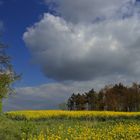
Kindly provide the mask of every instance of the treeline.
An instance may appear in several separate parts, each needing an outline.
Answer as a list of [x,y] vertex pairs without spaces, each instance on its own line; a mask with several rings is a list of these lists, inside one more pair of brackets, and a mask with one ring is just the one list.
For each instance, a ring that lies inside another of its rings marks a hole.
[[136,83],[134,83],[130,86],[129,87],[125,86],[121,83],[118,84],[106,86],[98,92],[93,89],[83,94],[78,93],[78,94],[73,93],[69,99],[68,98],[67,104],[68,110],[98,110],[103,111],[101,110],[112,111],[127,111],[125,112],[132,111],[140,111],[140,85]]

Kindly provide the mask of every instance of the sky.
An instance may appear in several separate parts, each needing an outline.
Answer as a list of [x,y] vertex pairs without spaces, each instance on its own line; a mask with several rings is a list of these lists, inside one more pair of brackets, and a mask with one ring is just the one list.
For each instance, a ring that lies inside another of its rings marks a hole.
[[59,104],[66,101],[73,92],[77,93],[80,92],[84,93],[92,88],[98,89],[102,88],[106,85],[121,82],[127,85],[133,82],[140,82],[140,25],[140,0],[107,0],[105,1],[99,0],[24,0],[0,0],[0,30],[2,34],[1,40],[9,46],[7,53],[12,57],[12,61],[15,71],[22,74],[22,79],[13,85],[17,93],[4,100],[4,111],[28,109],[57,109]]

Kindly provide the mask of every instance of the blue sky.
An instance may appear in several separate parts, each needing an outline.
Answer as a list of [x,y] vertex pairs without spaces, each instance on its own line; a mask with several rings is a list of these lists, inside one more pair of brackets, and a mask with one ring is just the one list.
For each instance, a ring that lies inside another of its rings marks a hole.
[[17,73],[22,73],[23,75],[21,81],[15,86],[34,86],[46,82],[51,81],[44,77],[38,65],[36,65],[32,64],[31,59],[31,55],[28,48],[25,45],[22,38],[23,34],[26,30],[26,28],[30,26],[34,23],[38,21],[39,21],[40,17],[44,12],[48,11],[47,7],[43,2],[39,2],[39,0],[5,0],[1,6],[0,7],[0,20],[3,22],[4,26],[4,30],[3,34],[2,39],[9,47],[7,51],[12,58],[12,62]]
[[128,85],[133,82],[140,82],[140,25],[140,0],[104,0],[106,1],[98,0],[65,0],[0,0],[0,25],[3,23],[4,30],[2,38],[3,41],[10,46],[7,51],[12,58],[12,62],[17,73],[22,73],[23,75],[21,80],[15,84],[17,94],[9,97],[8,99],[4,101],[4,110],[39,109],[54,109],[58,108],[58,104],[67,100],[71,93],[84,92],[93,88],[98,89],[103,87],[108,84],[123,82],[124,84]]

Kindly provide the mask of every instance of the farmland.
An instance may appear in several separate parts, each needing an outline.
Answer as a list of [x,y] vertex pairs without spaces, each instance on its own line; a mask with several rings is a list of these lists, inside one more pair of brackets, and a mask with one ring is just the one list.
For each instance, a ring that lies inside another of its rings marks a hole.
[[63,140],[121,140],[139,140],[140,138],[140,113],[136,113],[114,112],[108,112],[88,111],[20,111],[16,112],[9,112],[0,117],[0,139],[7,140]]

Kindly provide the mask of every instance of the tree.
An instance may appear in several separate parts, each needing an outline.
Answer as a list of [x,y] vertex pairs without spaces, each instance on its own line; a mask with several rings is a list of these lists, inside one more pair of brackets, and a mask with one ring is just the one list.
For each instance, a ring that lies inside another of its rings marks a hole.
[[83,93],[82,96],[79,92],[76,96],[76,110],[85,110],[86,106],[85,108],[86,100],[85,95]]
[[91,89],[88,93],[85,93],[88,106],[88,110],[96,110],[97,109],[97,105],[96,107],[97,103],[97,95],[95,91],[93,90],[95,89]]
[[98,110],[117,111],[130,111],[128,112],[136,111],[140,111],[140,85],[136,83],[134,83],[130,86],[125,86],[121,83],[113,85],[108,85],[106,86],[98,92],[94,91],[94,89],[91,89],[90,91],[83,94],[80,93],[76,94],[71,94],[73,95],[69,98],[68,103],[67,105],[69,110]]
[[76,94],[75,96],[74,92],[68,100],[67,107],[68,105],[68,110],[75,110],[76,108],[75,103],[76,105]]
[[103,90],[100,90],[98,94],[97,103],[97,110],[104,110],[105,105],[104,100],[104,95]]
[[6,96],[7,98],[9,94],[13,93],[12,83],[14,82],[18,79],[19,79],[20,76],[15,73],[11,64],[10,57],[6,54],[5,50],[7,46],[5,44],[1,43],[0,44],[0,115],[2,112],[2,101]]

